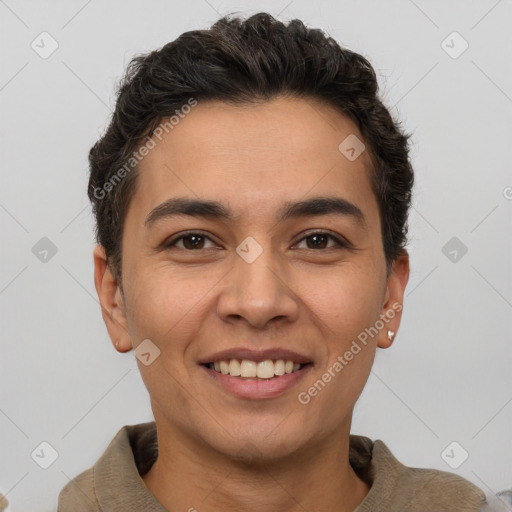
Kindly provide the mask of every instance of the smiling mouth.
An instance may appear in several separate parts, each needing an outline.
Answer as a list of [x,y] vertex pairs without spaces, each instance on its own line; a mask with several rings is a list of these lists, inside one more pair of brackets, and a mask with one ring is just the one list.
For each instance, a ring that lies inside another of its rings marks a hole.
[[217,361],[204,364],[207,368],[223,375],[227,375],[244,379],[267,380],[276,378],[288,374],[295,373],[301,370],[305,367],[311,365],[311,363],[300,364],[291,360],[285,360],[281,359],[273,360],[269,359],[258,362],[250,360],[245,360],[231,359]]

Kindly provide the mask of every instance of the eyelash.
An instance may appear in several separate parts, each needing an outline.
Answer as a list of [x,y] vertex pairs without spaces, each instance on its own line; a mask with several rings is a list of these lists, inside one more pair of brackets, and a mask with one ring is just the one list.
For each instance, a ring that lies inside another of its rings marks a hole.
[[[348,249],[352,249],[350,244],[335,236],[328,232],[322,231],[315,231],[309,233],[296,243],[299,243],[315,235],[324,235],[331,239],[335,242],[338,247]],[[190,231],[182,234],[178,237],[170,240],[164,243],[164,249],[170,249],[176,245],[179,241],[185,238],[196,235],[200,236],[213,242],[207,235],[199,231]],[[205,250],[207,249],[199,249],[195,250],[193,249],[179,248],[181,249],[190,252]],[[308,249],[306,250],[317,251],[332,249],[335,247],[329,247],[322,249]]]

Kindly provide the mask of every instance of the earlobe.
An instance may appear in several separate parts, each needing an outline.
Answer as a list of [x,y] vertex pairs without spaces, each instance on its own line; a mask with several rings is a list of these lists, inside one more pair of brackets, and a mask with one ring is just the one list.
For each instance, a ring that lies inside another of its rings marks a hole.
[[127,329],[126,314],[124,302],[120,287],[114,277],[108,264],[104,247],[99,244],[94,250],[93,254],[94,260],[94,273],[95,285],[101,307],[102,315],[110,338],[116,350],[123,353],[132,350],[132,345]]
[[389,348],[395,339],[400,324],[403,307],[404,294],[409,276],[409,257],[407,252],[403,250],[393,263],[391,272],[387,280],[387,285],[381,317],[384,324],[383,328],[379,331],[377,346],[380,348]]

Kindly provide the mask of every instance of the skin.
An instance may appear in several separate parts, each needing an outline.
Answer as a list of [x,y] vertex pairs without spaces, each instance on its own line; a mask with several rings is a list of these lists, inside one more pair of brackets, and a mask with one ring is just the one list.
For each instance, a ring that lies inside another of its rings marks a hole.
[[[158,433],[159,457],[142,481],[167,510],[225,511],[314,510],[354,511],[370,489],[354,472],[348,461],[349,437],[353,408],[369,376],[376,349],[390,347],[387,330],[398,331],[401,310],[306,406],[297,401],[297,394],[310,388],[362,332],[396,304],[401,305],[410,270],[406,251],[394,261],[390,275],[386,271],[377,200],[372,191],[367,150],[351,163],[337,148],[350,133],[364,139],[354,123],[331,106],[309,99],[280,97],[256,106],[235,106],[215,101],[200,103],[142,160],[137,190],[129,206],[122,239],[122,284],[115,281],[101,245],[94,250],[95,283],[109,335],[118,352],[128,352],[148,338],[162,351],[150,366],[137,362],[150,396]],[[261,350],[280,346],[307,355],[314,365],[296,386],[275,398],[256,400],[236,398],[212,382],[198,364],[200,358],[218,351],[241,346]],[[233,222],[184,216],[162,219],[147,227],[144,222],[150,211],[173,196],[216,200],[229,207],[237,214]],[[276,223],[275,214],[285,201],[298,201],[318,196],[338,196],[356,205],[364,214],[365,226],[346,215],[307,216]],[[163,241],[186,230],[201,230],[205,236],[196,250],[187,239],[168,249],[157,249]],[[254,238],[264,251],[253,263],[247,263],[235,250],[248,235]],[[332,238],[320,239],[318,249],[310,235],[322,230],[347,239],[355,250],[337,246]]]

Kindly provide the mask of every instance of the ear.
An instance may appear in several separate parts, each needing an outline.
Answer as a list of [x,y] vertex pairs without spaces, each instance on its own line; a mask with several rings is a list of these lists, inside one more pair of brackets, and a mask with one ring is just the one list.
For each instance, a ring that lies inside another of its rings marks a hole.
[[103,318],[105,323],[111,340],[116,350],[122,353],[127,352],[132,349],[132,344],[128,334],[125,307],[123,298],[120,287],[114,277],[107,262],[105,250],[103,246],[99,245],[93,250],[94,264],[94,278],[96,290],[99,298]]
[[[387,280],[387,286],[381,316],[385,326],[379,331],[377,345],[380,348],[389,348],[396,336],[400,323],[402,314],[404,293],[409,277],[409,256],[405,248],[392,264],[392,268]],[[389,340],[388,331],[390,331],[395,334]]]

